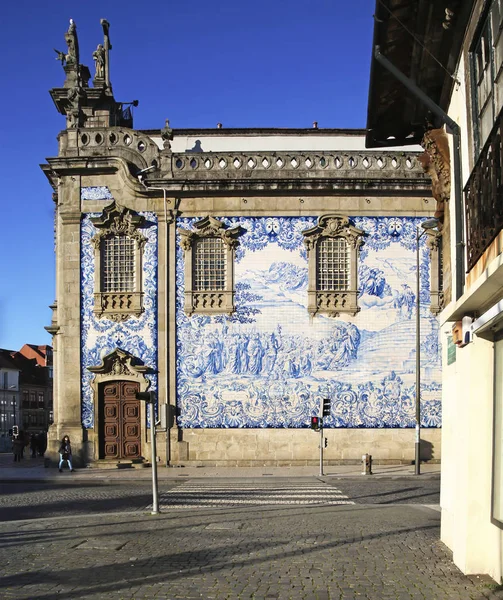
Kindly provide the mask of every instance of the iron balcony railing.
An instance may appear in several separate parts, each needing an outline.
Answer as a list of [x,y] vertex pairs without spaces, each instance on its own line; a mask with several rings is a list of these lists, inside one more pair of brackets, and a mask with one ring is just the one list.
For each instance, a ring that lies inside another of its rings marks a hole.
[[502,146],[503,134],[503,110],[499,115],[486,143],[484,146],[465,188],[466,217],[467,225],[467,266],[470,271],[501,230],[503,226],[503,187],[502,182],[503,162],[503,150]]

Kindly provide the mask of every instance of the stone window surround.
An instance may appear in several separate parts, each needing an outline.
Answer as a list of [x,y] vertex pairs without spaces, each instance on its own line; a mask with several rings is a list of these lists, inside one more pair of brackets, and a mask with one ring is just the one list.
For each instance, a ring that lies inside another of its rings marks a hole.
[[[359,249],[363,243],[364,232],[350,224],[349,217],[336,214],[328,214],[319,217],[317,225],[303,232],[305,244],[308,256],[308,311],[311,316],[318,314],[325,314],[332,317],[340,316],[341,312],[355,316],[360,310],[357,303],[358,295],[358,265]],[[340,291],[317,290],[317,273],[318,269],[317,258],[317,247],[319,242],[326,237],[345,238],[350,250],[350,267],[349,280],[350,286],[348,290]]]
[[[94,429],[96,433],[99,429],[102,417],[100,413],[100,389],[105,384],[111,381],[128,381],[134,383],[138,383],[140,392],[145,392],[149,390],[151,386],[151,382],[145,375],[154,372],[133,355],[127,351],[117,348],[102,358],[100,365],[86,367],[93,375],[91,386],[93,396],[94,418]],[[141,418],[141,435],[142,445],[147,442],[147,408],[145,402],[140,402]],[[94,437],[94,456],[99,456],[99,440],[96,434]]]
[[[234,271],[235,249],[239,244],[238,237],[243,231],[239,225],[228,230],[224,223],[209,215],[194,223],[194,230],[178,228],[181,239],[180,243],[184,253],[185,262],[184,271],[185,290],[184,295],[184,310],[190,317],[193,313],[208,314],[231,314],[235,311],[234,298]],[[226,268],[225,290],[205,291],[198,291],[194,289],[193,265],[193,250],[195,241],[206,237],[218,237],[223,241],[226,251],[225,258]]]
[[[94,290],[94,313],[97,318],[106,318],[118,322],[126,320],[132,316],[140,316],[143,311],[142,266],[143,249],[147,240],[139,230],[144,223],[145,218],[131,210],[119,205],[115,201],[103,209],[102,215],[89,219],[98,230],[97,234],[91,239],[94,249],[95,267]],[[102,254],[102,241],[107,238],[120,235],[130,236],[135,242],[135,290],[131,292],[103,292],[101,288]]]

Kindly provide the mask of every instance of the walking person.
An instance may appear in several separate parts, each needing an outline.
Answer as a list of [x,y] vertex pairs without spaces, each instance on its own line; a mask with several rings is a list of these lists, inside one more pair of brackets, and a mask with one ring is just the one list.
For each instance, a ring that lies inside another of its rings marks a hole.
[[68,435],[65,435],[61,443],[59,450],[60,457],[59,466],[59,472],[62,472],[62,467],[63,461],[66,461],[71,472],[75,471],[73,470],[71,459],[72,461],[72,453],[70,439]]

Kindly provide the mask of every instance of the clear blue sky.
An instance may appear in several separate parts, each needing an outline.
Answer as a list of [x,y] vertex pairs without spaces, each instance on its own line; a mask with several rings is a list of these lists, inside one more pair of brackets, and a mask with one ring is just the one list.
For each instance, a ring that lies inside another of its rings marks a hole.
[[134,115],[136,129],[162,128],[167,117],[173,127],[215,127],[219,121],[226,127],[310,127],[316,119],[320,127],[365,128],[373,24],[374,0],[318,0],[314,2],[295,0],[254,0],[250,2],[231,0],[153,1],[149,2],[18,0],[3,3],[0,35],[2,95],[0,120],[2,180],[0,312],[0,347],[18,350],[24,343],[51,344],[51,337],[43,328],[51,321],[49,306],[54,300],[53,205],[50,187],[38,165],[57,153],[56,135],[65,125],[64,117],[58,114],[47,90],[63,85],[64,73],[53,49],[66,50],[64,36],[70,17],[76,22],[80,48],[80,61],[94,71],[92,52],[102,40],[101,17],[110,21],[111,57],[111,80],[117,101],[140,100]]

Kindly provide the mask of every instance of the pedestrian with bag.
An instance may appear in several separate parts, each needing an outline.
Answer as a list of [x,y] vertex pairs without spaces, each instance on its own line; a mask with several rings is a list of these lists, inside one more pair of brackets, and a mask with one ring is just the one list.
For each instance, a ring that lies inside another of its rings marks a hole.
[[59,450],[60,457],[59,466],[59,472],[62,472],[63,461],[66,461],[71,472],[75,471],[72,466],[72,453],[70,439],[68,435],[65,435],[61,443]]

